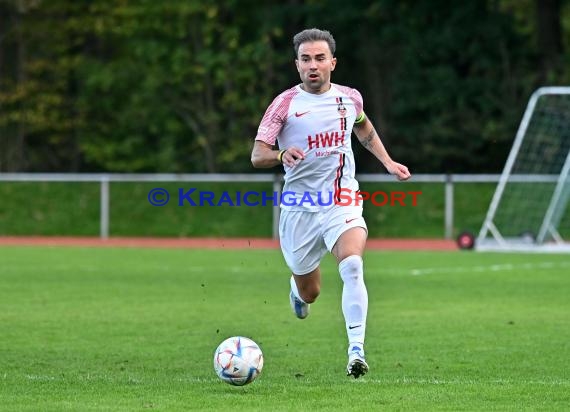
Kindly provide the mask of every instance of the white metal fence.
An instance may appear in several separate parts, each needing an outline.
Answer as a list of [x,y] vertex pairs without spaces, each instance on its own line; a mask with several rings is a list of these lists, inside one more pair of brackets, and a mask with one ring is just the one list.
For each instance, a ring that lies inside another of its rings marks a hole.
[[[242,182],[267,182],[273,184],[273,191],[281,195],[282,183],[282,175],[278,174],[93,174],[41,173],[0,173],[0,182],[100,182],[100,237],[106,239],[109,235],[110,213],[111,202],[109,187],[111,182],[200,182],[204,183],[215,182],[237,183]],[[445,206],[443,232],[445,238],[450,239],[453,235],[454,207],[454,183],[495,183],[499,181],[500,174],[417,174],[412,177],[413,182],[439,183],[445,185],[444,196]],[[385,174],[358,174],[357,179],[361,182],[396,182],[395,177]],[[279,204],[273,206],[273,237],[277,239],[279,214]]]

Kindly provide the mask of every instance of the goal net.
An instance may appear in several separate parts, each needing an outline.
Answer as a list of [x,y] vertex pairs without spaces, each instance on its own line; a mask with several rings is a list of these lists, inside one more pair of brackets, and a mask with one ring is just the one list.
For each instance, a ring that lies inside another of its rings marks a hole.
[[475,243],[476,250],[505,250],[570,252],[570,213],[568,205],[570,198],[570,87],[544,87],[534,92],[529,101],[510,153],[491,202],[484,222]]

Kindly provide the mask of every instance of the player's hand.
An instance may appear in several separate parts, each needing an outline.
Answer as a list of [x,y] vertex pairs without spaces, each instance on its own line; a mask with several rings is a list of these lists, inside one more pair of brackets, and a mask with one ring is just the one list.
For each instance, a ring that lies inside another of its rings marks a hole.
[[289,167],[293,167],[299,163],[300,161],[304,160],[305,156],[304,151],[299,148],[295,147],[287,148],[282,157],[282,163]]
[[403,181],[408,180],[411,176],[411,174],[406,166],[396,162],[392,162],[387,169],[389,173],[397,177],[398,180]]

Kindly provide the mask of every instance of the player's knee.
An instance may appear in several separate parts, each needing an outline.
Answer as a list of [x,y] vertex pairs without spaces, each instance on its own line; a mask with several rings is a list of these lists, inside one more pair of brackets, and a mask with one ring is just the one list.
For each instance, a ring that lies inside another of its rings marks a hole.
[[358,282],[363,280],[363,262],[361,257],[357,255],[352,255],[342,260],[339,264],[339,270],[342,280],[346,283],[353,283]]
[[308,303],[312,303],[316,300],[320,293],[320,286],[315,284],[311,284],[313,285],[308,285],[307,287],[300,289],[299,288],[299,293],[304,302]]

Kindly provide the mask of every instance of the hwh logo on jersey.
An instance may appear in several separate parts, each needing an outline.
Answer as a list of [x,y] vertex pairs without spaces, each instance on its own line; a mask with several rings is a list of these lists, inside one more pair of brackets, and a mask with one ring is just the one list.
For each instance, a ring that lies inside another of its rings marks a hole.
[[313,136],[309,135],[307,139],[309,149],[316,148],[335,147],[344,145],[345,131],[341,131],[340,136],[338,131],[330,132],[318,133]]

